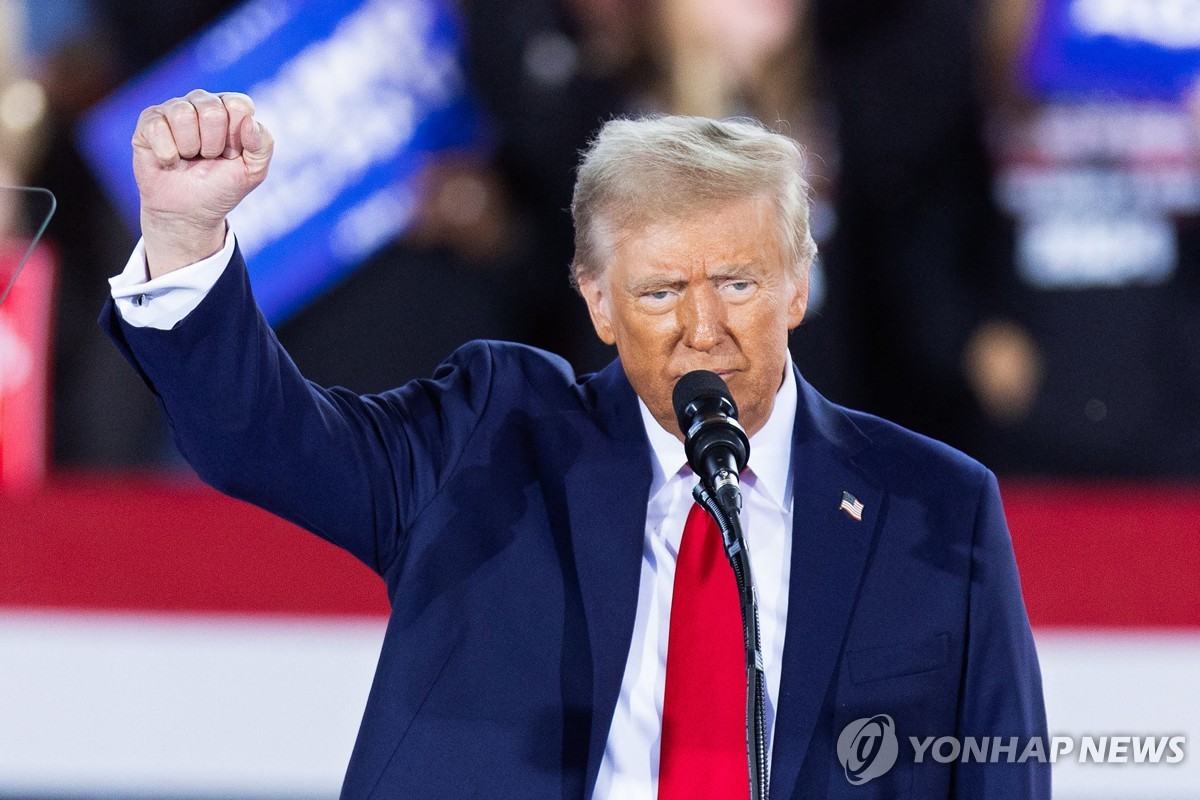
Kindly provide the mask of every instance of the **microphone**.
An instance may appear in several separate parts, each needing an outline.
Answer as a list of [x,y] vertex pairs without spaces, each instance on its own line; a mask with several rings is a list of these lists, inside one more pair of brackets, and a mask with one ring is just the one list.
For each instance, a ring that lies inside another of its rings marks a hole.
[[679,426],[685,437],[685,453],[693,470],[726,510],[736,513],[742,507],[738,475],[747,463],[750,449],[747,435],[737,420],[738,412],[728,387],[717,374],[705,370],[694,370],[680,378],[673,391],[673,405]]

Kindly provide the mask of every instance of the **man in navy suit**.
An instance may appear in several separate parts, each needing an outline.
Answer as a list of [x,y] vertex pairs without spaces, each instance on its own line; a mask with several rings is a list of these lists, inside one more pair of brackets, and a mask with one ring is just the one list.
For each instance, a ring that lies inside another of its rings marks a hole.
[[[704,730],[729,697],[728,686],[702,683],[730,649],[682,640],[683,583],[692,591],[693,566],[681,554],[693,540],[692,483],[670,401],[674,383],[689,370],[712,369],[728,382],[751,442],[742,516],[761,608],[772,797],[781,798],[1048,798],[1049,766],[1022,751],[1046,730],[1038,667],[996,482],[989,471],[960,453],[876,418],[832,405],[804,382],[787,355],[787,333],[804,318],[812,244],[800,146],[755,124],[672,117],[608,123],[581,163],[573,206],[577,235],[572,273],[601,339],[617,346],[620,359],[595,375],[576,377],[566,363],[546,353],[507,343],[473,342],[458,350],[429,378],[373,397],[311,385],[302,377],[258,312],[227,215],[266,175],[273,143],[246,96],[198,91],[144,111],[134,136],[134,167],[141,193],[143,237],[100,320],[164,408],[181,451],[206,482],[296,522],[352,552],[384,578],[393,607],[376,675],[343,790],[343,797],[627,798],[738,797],[745,790],[722,788],[714,766],[731,753],[680,742],[742,741],[742,731]],[[990,758],[933,758],[929,736],[982,742]]]

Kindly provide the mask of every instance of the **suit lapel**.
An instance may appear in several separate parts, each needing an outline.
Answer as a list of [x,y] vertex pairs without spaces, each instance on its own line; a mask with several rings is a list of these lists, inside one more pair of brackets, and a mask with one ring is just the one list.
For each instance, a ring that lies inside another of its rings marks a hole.
[[590,407],[583,422],[583,446],[576,464],[566,472],[564,482],[573,558],[592,660],[590,730],[586,744],[587,762],[584,797],[591,797],[624,673],[635,620],[651,471],[650,452],[634,391],[627,381],[620,361],[615,361],[580,387],[586,406]]
[[[853,456],[869,445],[869,441],[845,415],[798,377],[799,398],[792,451],[794,493],[792,545],[788,612],[772,756],[771,794],[781,800],[791,797],[822,706],[838,664],[872,542],[882,518],[884,492],[853,464]],[[861,522],[839,508],[845,491],[863,504]]]

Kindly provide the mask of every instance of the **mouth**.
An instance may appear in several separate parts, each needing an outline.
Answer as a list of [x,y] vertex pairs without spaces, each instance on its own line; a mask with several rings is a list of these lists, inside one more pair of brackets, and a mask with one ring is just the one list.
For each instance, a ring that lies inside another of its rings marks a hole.
[[[717,375],[723,380],[727,380],[732,376],[741,371],[736,369],[715,369],[699,367],[698,369],[705,369]],[[678,375],[672,377],[673,382],[677,382],[685,374],[696,370],[686,370],[686,371]]]

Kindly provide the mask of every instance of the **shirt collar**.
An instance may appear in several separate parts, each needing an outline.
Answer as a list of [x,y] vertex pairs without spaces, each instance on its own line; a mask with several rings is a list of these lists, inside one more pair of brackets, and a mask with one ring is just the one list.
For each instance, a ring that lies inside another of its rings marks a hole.
[[[789,485],[791,462],[792,439],[798,400],[798,391],[793,367],[789,361],[768,422],[750,440],[749,482],[763,491],[770,500],[784,510],[790,507]],[[639,396],[638,404],[653,456],[653,474],[649,497],[653,499],[672,477],[686,469],[686,456],[683,443],[660,425]]]

